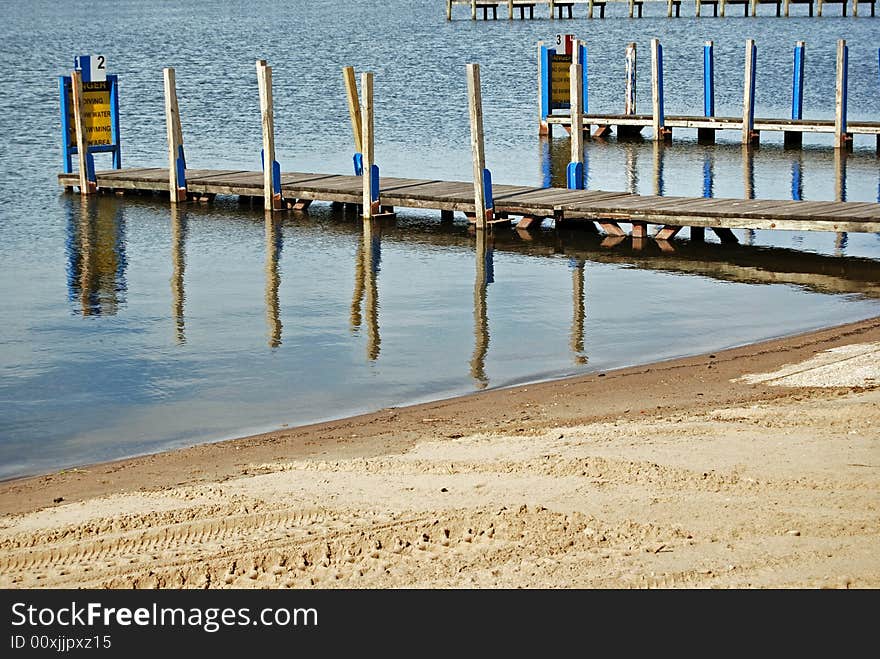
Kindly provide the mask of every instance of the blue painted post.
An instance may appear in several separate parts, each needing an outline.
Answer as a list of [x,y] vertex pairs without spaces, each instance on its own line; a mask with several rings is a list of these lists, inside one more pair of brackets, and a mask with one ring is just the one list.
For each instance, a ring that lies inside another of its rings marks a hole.
[[550,114],[551,92],[551,54],[556,52],[543,44],[544,42],[539,42],[539,135],[550,135],[550,126],[547,122],[547,118]]
[[714,47],[712,41],[706,41],[704,45],[703,61],[704,95],[704,117],[715,117],[714,80]]
[[583,111],[585,114],[589,113],[588,94],[588,77],[587,54],[587,45],[577,40],[578,56],[578,63],[580,64],[582,72],[582,89]]
[[70,80],[69,76],[59,76],[60,109],[61,113],[62,149],[62,165],[64,173],[72,173],[72,166],[70,142],[70,107],[68,101],[68,94],[70,87]]
[[[715,116],[714,80],[714,46],[712,41],[707,41],[704,43],[703,56],[704,112],[704,118],[710,118]],[[715,129],[711,127],[698,127],[697,132],[698,144],[713,144],[715,141]]]
[[[797,41],[794,51],[794,57],[792,91],[792,99],[791,120],[801,120],[803,112],[804,77],[805,55],[805,43],[802,41]],[[784,147],[800,148],[802,144],[803,133],[800,131],[784,131]]]
[[114,169],[122,169],[121,152],[120,129],[119,105],[118,82],[118,75],[112,74],[106,76],[110,87],[111,134],[111,143],[113,147],[112,156],[112,165]]
[[798,120],[802,119],[803,109],[804,79],[805,53],[805,42],[799,41],[795,45],[794,54],[793,85],[791,119]]

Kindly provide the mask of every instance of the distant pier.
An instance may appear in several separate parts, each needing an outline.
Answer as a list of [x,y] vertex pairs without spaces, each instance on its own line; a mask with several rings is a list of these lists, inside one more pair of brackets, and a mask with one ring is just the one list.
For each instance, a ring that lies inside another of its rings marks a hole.
[[[742,17],[760,17],[759,5],[770,5],[768,16],[787,17],[792,15],[792,5],[807,5],[797,14],[822,17],[824,13],[829,15],[846,16],[849,8],[852,16],[876,16],[876,5],[879,0],[695,0],[691,3],[684,0],[446,0],[446,20],[454,20],[453,6],[464,5],[470,20],[496,20],[500,17],[510,20],[534,19],[542,16],[549,19],[606,18],[606,7],[610,5],[625,5],[628,18],[641,18],[648,15],[646,6],[657,6],[656,10],[652,9],[652,16],[665,14],[669,18],[682,17],[682,5],[693,5],[693,17],[722,17],[739,14],[738,6],[742,7]],[[583,6],[579,17],[575,11],[576,4]],[[838,5],[830,14],[826,5]]]

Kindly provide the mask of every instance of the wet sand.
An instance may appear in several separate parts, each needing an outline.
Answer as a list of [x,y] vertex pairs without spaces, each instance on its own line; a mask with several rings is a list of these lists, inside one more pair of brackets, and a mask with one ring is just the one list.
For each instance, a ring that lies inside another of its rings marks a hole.
[[879,587],[880,574],[880,317],[844,326],[695,357],[478,394],[57,473],[0,483],[0,587],[808,587]]

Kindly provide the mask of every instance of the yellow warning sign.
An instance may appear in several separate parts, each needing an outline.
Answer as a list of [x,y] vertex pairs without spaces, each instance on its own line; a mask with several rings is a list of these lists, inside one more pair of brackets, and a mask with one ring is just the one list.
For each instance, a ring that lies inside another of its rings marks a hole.
[[551,103],[555,105],[561,103],[567,104],[570,103],[570,68],[572,61],[571,55],[559,54],[551,54],[551,63],[550,61],[551,75],[550,87],[551,95]]
[[[87,141],[89,145],[112,145],[110,83],[106,81],[100,82],[83,82],[83,106]],[[70,146],[76,146],[76,127],[73,108],[72,89],[68,88],[68,97],[69,131],[68,138]]]

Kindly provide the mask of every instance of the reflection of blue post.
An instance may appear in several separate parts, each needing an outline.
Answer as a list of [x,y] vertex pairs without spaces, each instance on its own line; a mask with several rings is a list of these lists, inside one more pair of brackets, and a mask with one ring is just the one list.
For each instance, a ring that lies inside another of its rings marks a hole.
[[714,86],[714,49],[712,41],[706,41],[704,45],[703,71],[704,75],[704,117],[715,117]]
[[541,139],[539,143],[541,153],[540,163],[541,161],[542,187],[545,188],[549,188],[552,184],[552,165],[550,145],[550,140]]
[[800,159],[792,161],[791,171],[792,175],[791,186],[791,194],[792,200],[798,201],[802,201],[802,191],[803,187],[802,176],[802,171]]
[[713,191],[714,178],[713,171],[713,161],[711,155],[705,152],[703,163],[703,198],[713,198]]
[[800,41],[795,45],[794,53],[793,86],[791,119],[798,120],[802,119],[803,109],[804,79],[804,65],[805,43]]

